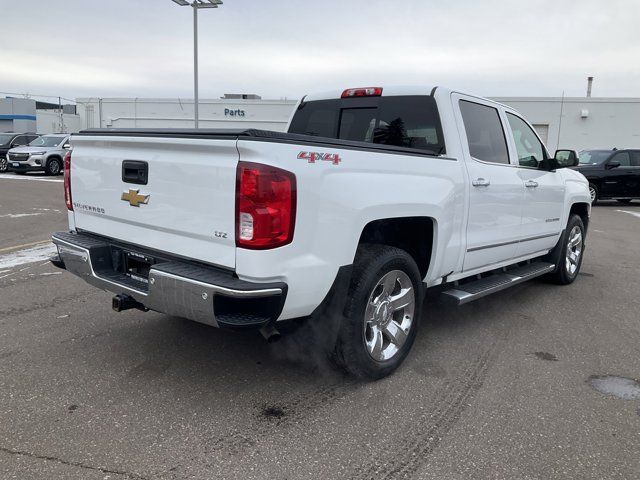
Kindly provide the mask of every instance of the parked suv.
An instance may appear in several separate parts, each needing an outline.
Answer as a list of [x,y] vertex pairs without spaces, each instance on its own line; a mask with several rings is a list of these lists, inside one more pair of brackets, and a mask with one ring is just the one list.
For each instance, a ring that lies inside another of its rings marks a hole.
[[43,171],[50,175],[57,175],[62,173],[63,159],[66,153],[70,147],[68,134],[51,134],[44,135],[34,140],[24,147],[13,148],[7,153],[8,169],[19,174],[23,174],[29,171]]
[[579,164],[574,168],[584,175],[589,182],[592,204],[601,199],[615,199],[621,203],[630,203],[632,199],[640,199],[640,149],[614,149],[610,150],[584,150],[579,153]]
[[28,145],[32,141],[38,138],[39,135],[32,133],[22,133],[8,132],[6,133],[0,133],[0,173],[6,172],[8,163],[7,160],[7,154],[9,150],[16,147]]

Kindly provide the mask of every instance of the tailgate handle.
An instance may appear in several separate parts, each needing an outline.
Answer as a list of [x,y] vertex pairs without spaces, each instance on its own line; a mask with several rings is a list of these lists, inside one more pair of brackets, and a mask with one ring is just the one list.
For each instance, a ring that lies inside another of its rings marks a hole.
[[122,182],[142,185],[146,185],[148,181],[148,163],[144,161],[124,160],[122,163]]

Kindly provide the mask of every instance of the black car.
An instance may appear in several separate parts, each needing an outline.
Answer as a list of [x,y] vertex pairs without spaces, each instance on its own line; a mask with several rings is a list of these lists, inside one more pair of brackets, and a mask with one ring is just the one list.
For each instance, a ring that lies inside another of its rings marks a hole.
[[19,133],[9,132],[7,133],[0,133],[0,173],[6,172],[8,168],[8,162],[6,157],[9,149],[27,145],[40,136],[34,133]]
[[588,179],[592,201],[592,203],[602,199],[614,199],[622,203],[630,203],[632,199],[640,199],[640,149],[614,149],[610,150],[584,150],[579,153],[579,164],[574,168],[580,172]]

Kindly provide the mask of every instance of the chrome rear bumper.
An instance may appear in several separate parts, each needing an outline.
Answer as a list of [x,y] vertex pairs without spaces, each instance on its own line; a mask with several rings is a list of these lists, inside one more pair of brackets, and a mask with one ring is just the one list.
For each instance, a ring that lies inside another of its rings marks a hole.
[[232,272],[165,256],[158,257],[151,253],[154,260],[146,279],[128,275],[124,272],[118,257],[123,252],[144,252],[146,257],[150,255],[142,248],[83,233],[57,232],[52,235],[52,240],[58,249],[59,258],[67,270],[94,286],[118,294],[127,294],[148,309],[216,326],[243,327],[260,327],[276,320],[282,309],[286,295],[286,283],[256,283],[240,280]]

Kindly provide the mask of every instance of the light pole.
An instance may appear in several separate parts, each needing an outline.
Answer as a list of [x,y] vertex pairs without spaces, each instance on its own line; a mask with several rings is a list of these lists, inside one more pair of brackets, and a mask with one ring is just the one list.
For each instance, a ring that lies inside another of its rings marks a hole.
[[194,124],[196,129],[199,128],[198,90],[198,47],[197,30],[198,24],[197,17],[198,9],[203,8],[216,8],[224,3],[220,0],[194,0],[190,1],[184,0],[173,0],[173,2],[181,6],[190,6],[193,10],[193,21],[194,43]]

